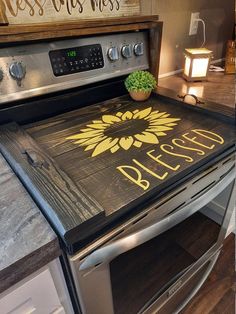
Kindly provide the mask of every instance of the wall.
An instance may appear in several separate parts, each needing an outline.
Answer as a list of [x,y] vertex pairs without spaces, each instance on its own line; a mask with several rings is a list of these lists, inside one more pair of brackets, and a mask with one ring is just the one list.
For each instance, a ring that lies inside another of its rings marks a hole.
[[141,6],[142,14],[158,14],[160,18],[164,23],[162,46],[161,57],[160,74],[166,73],[181,69],[183,66],[183,52],[185,48],[197,47],[201,45],[202,39],[202,25],[199,24],[198,34],[193,36],[188,36],[191,12],[200,12],[200,18],[204,19],[206,26],[206,47],[211,50],[213,50],[215,60],[225,57],[226,40],[231,39],[234,25],[234,10],[235,0],[141,0]]

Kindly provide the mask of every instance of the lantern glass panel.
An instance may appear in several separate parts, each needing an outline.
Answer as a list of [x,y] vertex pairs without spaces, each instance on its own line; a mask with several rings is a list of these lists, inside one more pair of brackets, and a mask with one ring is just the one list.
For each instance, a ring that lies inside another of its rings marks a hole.
[[205,77],[207,74],[209,59],[207,58],[198,58],[200,59],[195,59],[193,60],[192,73],[191,77]]
[[186,58],[185,61],[185,65],[184,74],[188,76],[189,76],[191,61],[191,60],[188,56],[184,57]]

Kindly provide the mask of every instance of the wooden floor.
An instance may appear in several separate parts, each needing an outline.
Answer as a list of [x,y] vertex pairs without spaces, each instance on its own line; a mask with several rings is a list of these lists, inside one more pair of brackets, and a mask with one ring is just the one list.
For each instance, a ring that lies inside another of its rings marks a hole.
[[235,263],[235,238],[232,233],[225,241],[224,246],[218,261],[208,279],[193,299],[188,305],[180,314],[235,314],[235,294],[236,290],[235,275],[235,270],[233,266]]

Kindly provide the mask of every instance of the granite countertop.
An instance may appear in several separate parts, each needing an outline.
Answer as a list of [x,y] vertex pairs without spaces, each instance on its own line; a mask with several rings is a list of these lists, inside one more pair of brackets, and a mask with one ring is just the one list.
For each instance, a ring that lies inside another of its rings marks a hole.
[[11,286],[37,270],[60,255],[60,249],[57,237],[42,214],[26,191],[1,154],[0,155],[0,293],[7,289]]
[[179,96],[183,96],[187,94],[192,94],[198,97],[200,103],[196,104],[193,98],[191,104],[198,110],[203,110],[208,113],[221,119],[225,119],[235,124],[235,75],[214,72],[210,72],[207,81],[192,82],[188,82],[183,79],[182,74],[179,74],[160,79],[158,82],[158,86],[157,93],[165,96],[170,97],[179,101],[180,100]]
[[184,94],[188,93],[193,94],[202,99],[221,104],[231,108],[235,108],[235,74],[226,74],[219,72],[210,72],[207,81],[192,82],[188,82],[183,79],[182,74],[175,75],[167,77],[160,79],[158,83],[160,87],[168,88],[176,92],[176,94]]

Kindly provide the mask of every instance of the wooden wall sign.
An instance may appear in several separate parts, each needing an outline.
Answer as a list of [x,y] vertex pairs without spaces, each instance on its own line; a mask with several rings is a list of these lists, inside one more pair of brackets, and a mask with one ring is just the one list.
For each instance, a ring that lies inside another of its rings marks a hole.
[[109,17],[134,16],[140,13],[140,0],[22,0],[18,1],[12,0],[0,0],[0,17],[3,16],[4,20],[8,20],[9,24],[25,24],[40,23],[56,21],[63,21],[83,19],[93,19]]

